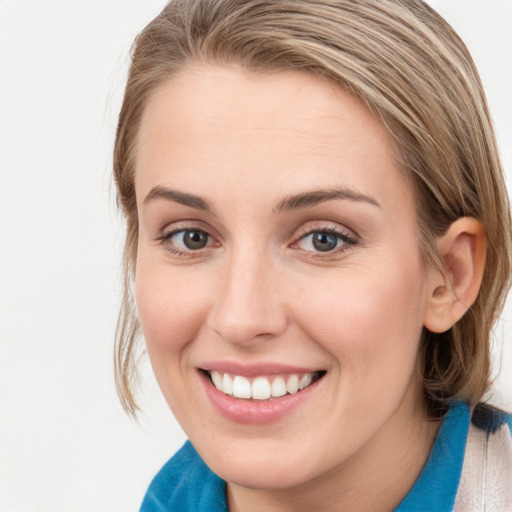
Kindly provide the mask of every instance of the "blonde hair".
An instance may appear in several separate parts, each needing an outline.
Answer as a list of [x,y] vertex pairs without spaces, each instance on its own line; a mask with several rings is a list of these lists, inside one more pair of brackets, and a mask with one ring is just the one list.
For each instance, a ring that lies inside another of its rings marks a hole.
[[440,265],[434,241],[458,218],[468,216],[479,219],[487,229],[488,247],[485,275],[478,298],[463,318],[446,333],[436,334],[424,330],[422,339],[423,387],[427,406],[432,414],[438,414],[450,400],[460,399],[472,404],[479,402],[489,385],[491,329],[501,310],[511,281],[512,252],[510,207],[490,116],[477,70],[464,44],[447,22],[421,0],[191,0],[174,0],[137,36],[118,126],[114,154],[114,176],[118,191],[118,202],[125,216],[127,229],[124,257],[124,292],[116,339],[115,364],[117,389],[125,410],[134,415],[137,407],[132,387],[136,374],[140,330],[132,290],[137,249],[138,222],[134,183],[134,164],[140,120],[147,101],[157,88],[191,63],[235,64],[262,73],[292,69],[310,72],[335,82],[365,103],[388,128],[395,140],[401,156],[401,165],[417,194],[420,244],[427,264]]

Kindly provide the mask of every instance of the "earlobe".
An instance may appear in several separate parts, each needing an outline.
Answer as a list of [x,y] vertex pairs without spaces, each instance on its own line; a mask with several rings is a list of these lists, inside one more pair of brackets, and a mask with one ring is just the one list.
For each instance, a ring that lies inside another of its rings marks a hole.
[[438,333],[447,331],[460,319],[476,300],[482,281],[485,266],[487,243],[485,229],[482,223],[476,219],[468,217],[463,217],[454,222],[443,236],[438,239],[437,246],[444,268],[444,272],[434,269],[429,270],[429,284],[427,304],[425,311],[424,325],[429,331]]

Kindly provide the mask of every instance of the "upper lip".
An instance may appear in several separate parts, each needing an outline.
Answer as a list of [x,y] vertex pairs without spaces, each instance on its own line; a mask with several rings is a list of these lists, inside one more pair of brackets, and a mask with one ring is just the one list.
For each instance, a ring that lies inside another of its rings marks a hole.
[[301,367],[269,362],[263,362],[255,364],[247,364],[231,361],[208,361],[201,364],[199,368],[206,371],[214,371],[247,377],[254,377],[264,375],[302,374],[309,373],[314,373],[320,371],[326,371],[322,368]]

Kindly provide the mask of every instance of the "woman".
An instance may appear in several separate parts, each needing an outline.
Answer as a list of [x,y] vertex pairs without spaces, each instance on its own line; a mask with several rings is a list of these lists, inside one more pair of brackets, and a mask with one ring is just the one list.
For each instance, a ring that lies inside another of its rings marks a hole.
[[120,204],[126,217],[125,294],[116,349],[118,388],[125,408],[133,414],[137,409],[130,387],[135,374],[136,340],[141,327],[155,375],[165,398],[190,440],[162,469],[151,485],[140,510],[351,510],[453,510],[512,509],[510,417],[479,403],[489,384],[489,336],[511,281],[511,215],[493,132],[478,75],[464,45],[446,22],[420,0],[312,0],[175,0],[137,37],[117,134],[114,164]]

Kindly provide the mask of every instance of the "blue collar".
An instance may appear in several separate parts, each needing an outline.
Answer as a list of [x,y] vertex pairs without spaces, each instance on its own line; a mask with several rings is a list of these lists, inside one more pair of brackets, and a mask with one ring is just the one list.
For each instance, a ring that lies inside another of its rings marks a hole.
[[464,403],[458,403],[451,406],[444,419],[428,459],[423,470],[415,484],[394,512],[408,512],[428,510],[439,512],[451,512],[453,508],[461,474],[470,421],[470,412],[468,406]]

